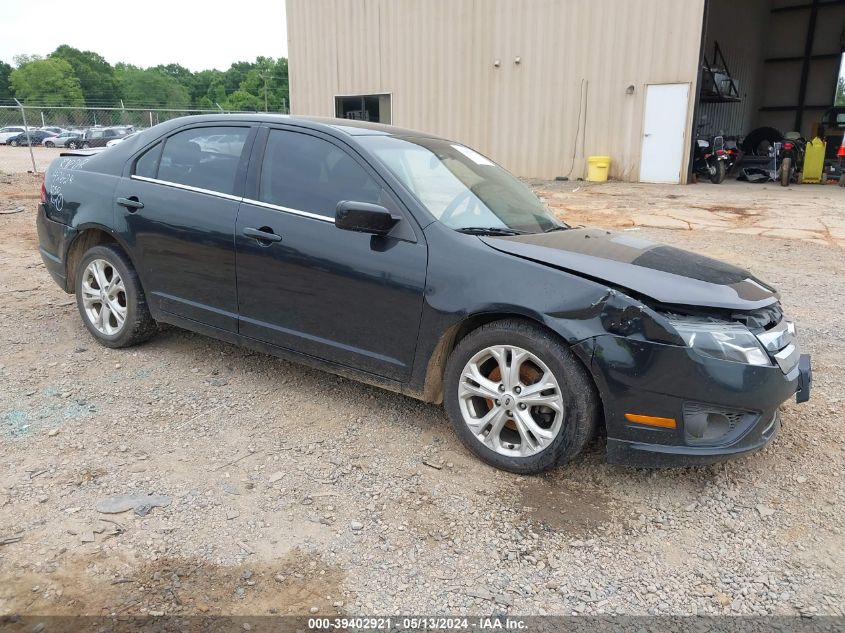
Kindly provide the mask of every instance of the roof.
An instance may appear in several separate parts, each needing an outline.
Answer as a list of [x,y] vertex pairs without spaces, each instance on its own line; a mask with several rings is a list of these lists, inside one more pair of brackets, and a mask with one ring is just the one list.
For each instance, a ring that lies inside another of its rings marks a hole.
[[234,121],[242,121],[272,123],[293,123],[314,129],[338,132],[351,136],[393,136],[427,138],[438,138],[436,135],[379,123],[324,117],[301,116],[265,113],[246,113],[226,114],[213,114],[196,115],[172,119],[167,123],[172,123],[174,127],[192,123]]

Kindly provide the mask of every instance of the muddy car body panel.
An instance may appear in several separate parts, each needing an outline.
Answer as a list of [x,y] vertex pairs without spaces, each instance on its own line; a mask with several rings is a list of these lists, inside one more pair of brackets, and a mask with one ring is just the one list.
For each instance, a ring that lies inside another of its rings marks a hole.
[[[513,316],[544,326],[566,344],[589,372],[600,394],[611,461],[645,466],[703,463],[761,448],[778,430],[777,408],[789,397],[809,395],[809,360],[800,355],[792,326],[783,317],[776,291],[744,270],[708,258],[622,234],[565,228],[542,234],[478,235],[455,230],[438,220],[370,148],[375,137],[430,138],[417,133],[384,126],[266,115],[230,115],[179,118],[142,132],[105,151],[65,153],[48,168],[38,222],[41,255],[50,274],[66,291],[72,292],[75,261],[97,230],[124,248],[143,285],[154,319],[295,360],[435,403],[444,399],[444,365],[458,341],[475,327]],[[353,160],[383,191],[380,201],[397,222],[387,235],[374,235],[338,229],[333,218],[260,201],[259,179],[274,129],[324,140]],[[160,154],[163,143],[177,133],[221,126],[243,128],[245,141],[232,184],[223,192],[138,174],[141,158]],[[721,345],[719,337],[707,337],[706,327],[740,334],[757,342],[756,365],[699,352],[690,341]],[[642,420],[667,420],[662,427]]]

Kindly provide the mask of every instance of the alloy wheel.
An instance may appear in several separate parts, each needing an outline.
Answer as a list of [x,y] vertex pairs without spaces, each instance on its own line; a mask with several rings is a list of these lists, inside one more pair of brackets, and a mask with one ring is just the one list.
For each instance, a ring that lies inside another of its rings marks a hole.
[[86,316],[97,331],[108,336],[114,336],[122,330],[127,317],[127,301],[125,283],[117,270],[109,261],[102,259],[95,259],[90,262],[83,273],[81,288],[83,304]]
[[482,349],[468,361],[463,370],[458,388],[458,402],[463,419],[477,440],[500,455],[512,457],[527,457],[543,451],[555,440],[561,430],[565,412],[564,400],[557,380],[549,368],[534,354],[517,346],[499,345]]

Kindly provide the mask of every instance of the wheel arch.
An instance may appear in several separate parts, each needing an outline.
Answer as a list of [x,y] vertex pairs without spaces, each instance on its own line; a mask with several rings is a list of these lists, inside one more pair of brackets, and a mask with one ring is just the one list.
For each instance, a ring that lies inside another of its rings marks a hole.
[[88,224],[78,227],[78,233],[70,243],[65,257],[66,265],[66,292],[74,293],[74,282],[79,264],[85,252],[94,246],[104,244],[117,244],[124,252],[138,273],[138,269],[130,250],[122,239],[106,226],[97,224]]
[[[483,326],[497,321],[513,319],[527,322],[551,334],[567,347],[572,346],[561,333],[536,316],[518,311],[497,311],[493,312],[481,312],[469,315],[452,325],[442,334],[429,358],[421,393],[413,395],[427,402],[438,404],[443,403],[443,384],[446,366],[449,358],[456,347],[468,334]],[[594,387],[600,402],[601,395],[590,367],[573,347],[573,353],[582,365]]]

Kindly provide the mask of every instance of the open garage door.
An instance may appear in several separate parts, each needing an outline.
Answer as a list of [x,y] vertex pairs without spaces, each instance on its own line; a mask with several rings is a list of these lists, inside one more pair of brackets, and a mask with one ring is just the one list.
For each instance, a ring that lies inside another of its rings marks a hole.
[[[702,66],[693,134],[714,144],[717,137],[736,137],[743,150],[754,149],[758,166],[767,166],[767,152],[773,142],[788,142],[796,136],[809,140],[818,134],[825,138],[830,134],[826,168],[836,173],[835,157],[837,149],[836,132],[823,122],[827,119],[836,120],[836,113],[830,113],[835,104],[842,54],[845,49],[845,0],[708,0],[702,46]],[[746,165],[754,163],[755,158],[746,156]],[[742,174],[738,165],[732,176]]]

